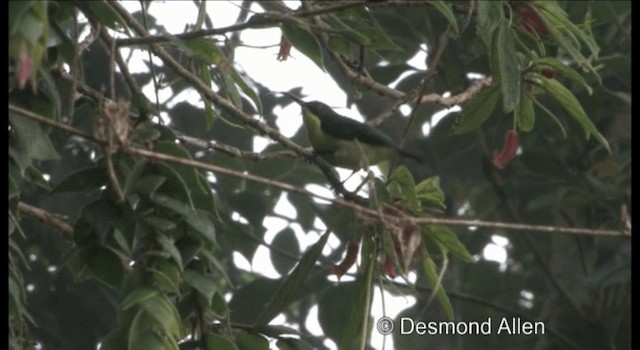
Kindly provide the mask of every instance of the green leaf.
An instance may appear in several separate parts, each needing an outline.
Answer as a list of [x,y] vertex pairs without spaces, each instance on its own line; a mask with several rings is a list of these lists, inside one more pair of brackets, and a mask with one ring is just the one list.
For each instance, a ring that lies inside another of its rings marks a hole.
[[177,340],[180,338],[180,318],[174,305],[167,298],[164,294],[158,294],[156,296],[146,299],[140,303],[141,307],[160,325],[166,334],[172,337],[172,339]]
[[292,257],[283,255],[281,251],[294,256],[298,256],[300,253],[300,247],[299,242],[294,232],[290,227],[287,227],[277,233],[271,244],[272,249],[270,251],[271,260],[277,272],[281,275],[287,275],[297,262],[297,259],[293,259]]
[[519,105],[517,107],[514,112],[515,119],[518,126],[520,130],[524,132],[528,132],[532,130],[534,126],[535,120],[535,116],[533,106],[533,101],[531,96],[523,89]]
[[293,338],[279,338],[276,343],[276,346],[281,350],[313,350],[314,348],[310,345],[304,341]]
[[494,32],[503,21],[504,20],[503,1],[479,1],[477,4],[478,8],[477,13],[477,23],[476,30],[477,34],[483,41],[488,48],[492,47],[492,41],[494,37]]
[[38,160],[59,160],[60,158],[49,138],[48,133],[41,128],[40,124],[36,122],[17,115],[12,112],[9,112],[9,116],[10,124],[15,133],[11,138],[16,138],[15,142],[20,144],[19,148],[25,151],[24,156]]
[[100,350],[119,350],[127,348],[127,341],[125,333],[120,329],[116,329],[104,338],[101,342]]
[[265,337],[259,334],[248,333],[241,330],[236,336],[236,345],[239,350],[269,350],[269,343]]
[[79,282],[85,280],[91,276],[91,272],[88,267],[84,261],[83,257],[85,248],[74,251],[65,259],[65,264],[73,274],[74,281]]
[[262,104],[260,99],[257,93],[249,85],[241,75],[230,65],[229,70],[232,79],[240,88],[244,93],[247,96],[252,100],[256,107],[258,115],[263,115],[262,108]]
[[[205,106],[205,113],[206,129],[210,130],[214,122],[219,115],[213,106],[210,100],[204,94],[200,93],[200,94]],[[202,62],[196,62],[195,64],[197,72],[199,72],[199,77],[205,85],[209,88],[211,88],[212,83],[210,70],[208,65],[207,65]]]
[[356,283],[357,287],[355,297],[352,301],[352,305],[349,309],[349,313],[346,316],[347,321],[342,333],[339,344],[339,349],[364,349],[368,338],[369,324],[372,318],[370,314],[370,307],[372,299],[373,280],[373,272],[377,261],[375,253],[376,251],[375,242],[371,239],[364,237],[362,241],[361,260],[361,264]]
[[239,350],[237,346],[232,342],[226,338],[216,334],[208,333],[206,335],[206,343],[207,349],[224,350]]
[[609,153],[611,153],[610,147],[607,141],[588,117],[579,102],[570,90],[556,80],[554,79],[548,79],[541,75],[534,73],[530,73],[534,77],[535,81],[539,83],[545,91],[551,95],[563,108],[572,118],[578,122],[585,132],[587,136],[592,135],[602,144]]
[[443,1],[438,0],[436,1],[433,0],[428,3],[433,6],[437,10],[445,17],[452,27],[455,33],[458,34],[459,30],[458,23],[453,12],[449,6]]
[[[318,304],[318,319],[319,323],[322,328],[323,334],[332,339],[339,347],[337,348],[341,350],[340,343],[345,330],[348,326],[349,318],[349,314],[351,313],[359,291],[359,285],[355,282],[341,282],[341,283],[326,290],[320,297]],[[346,349],[358,349],[358,347],[347,347]]]
[[218,271],[220,273],[231,288],[235,288],[232,286],[234,285],[228,275],[225,267],[209,250],[205,249],[200,252],[201,256],[211,263]]
[[131,338],[129,344],[129,349],[149,349],[164,350],[168,350],[179,349],[175,346],[173,346],[171,342],[158,335],[155,331],[147,330],[140,333],[137,333],[134,338]]
[[105,2],[97,2],[92,1],[87,3],[87,5],[91,11],[93,15],[95,15],[99,22],[104,26],[119,32],[123,29],[128,33],[128,28],[125,21],[122,18],[110,5]]
[[30,9],[34,1],[17,1],[15,2],[9,2],[8,18],[7,16],[8,21],[9,35],[15,35],[17,31],[20,27],[23,18],[27,13]]
[[[597,72],[591,63],[591,59],[597,58],[600,49],[592,34],[585,31],[574,24],[568,17],[567,13],[561,8],[557,2],[551,1],[537,1],[532,8],[538,15],[557,44],[571,56],[575,60],[578,65],[594,74],[600,83],[600,78]],[[581,48],[580,42],[586,44],[590,52],[589,58],[587,58],[580,52]]]
[[448,227],[441,225],[428,225],[423,227],[422,234],[438,242],[450,252],[457,257],[466,262],[471,262],[472,258],[466,248],[458,239],[452,231]]
[[503,108],[504,112],[508,113],[514,110],[519,103],[520,95],[520,72],[517,60],[513,37],[509,24],[505,22],[501,22],[495,34],[492,44],[491,66],[493,75],[497,80],[500,85],[502,94]]
[[147,224],[148,224],[154,228],[161,231],[168,231],[173,230],[176,226],[177,228],[177,224],[175,221],[159,217],[151,216],[145,216],[144,218],[143,216],[143,221]]
[[140,179],[144,172],[145,168],[147,164],[147,159],[141,159],[136,161],[133,167],[126,176],[126,178],[123,189],[124,196],[128,197],[133,194],[134,189],[136,184]]
[[162,248],[166,252],[171,256],[178,266],[181,271],[183,268],[183,263],[182,258],[180,252],[176,247],[173,240],[164,234],[159,232],[155,235],[156,241]]
[[332,15],[328,17],[328,22],[335,28],[335,32],[345,38],[349,41],[363,46],[367,46],[371,44],[371,39],[367,35],[356,30],[345,23],[336,15]]
[[142,287],[137,289],[136,289],[126,296],[120,305],[120,310],[126,310],[150,298],[154,297],[160,293],[157,289],[146,287]]
[[91,167],[82,168],[71,173],[55,186],[52,193],[75,192],[88,192],[92,190],[100,188],[108,183],[108,177],[106,169],[100,166],[89,166]]
[[[152,186],[162,186],[155,189],[162,189],[162,192],[169,194],[173,197],[181,197],[187,202],[190,210],[194,207],[192,195],[191,191],[185,181],[175,169],[169,165],[164,163],[158,163],[154,165],[156,168],[158,173],[162,174],[166,180],[161,184],[149,184]],[[162,196],[169,197],[165,194],[158,193],[154,190],[150,196],[151,200],[158,196]]]
[[[203,176],[193,167],[181,164],[159,163],[155,165],[163,165],[171,169],[171,172],[165,172],[166,175],[177,175],[187,194],[190,204],[194,208],[198,208],[213,213],[215,210],[215,204],[211,190]],[[191,159],[189,152],[181,146],[172,141],[164,141],[156,143],[155,151],[187,159]]]
[[329,237],[330,231],[326,231],[316,243],[307,250],[298,264],[289,276],[283,282],[280,286],[273,299],[267,305],[257,319],[254,325],[258,329],[266,325],[286,307],[289,303],[293,301],[303,285],[308,275],[314,266],[324,247]]
[[151,201],[163,207],[171,210],[186,217],[191,213],[191,208],[185,204],[175,199],[165,195],[158,193],[152,197],[150,197]]
[[563,124],[560,121],[556,115],[554,114],[538,101],[534,98],[532,98],[532,100],[537,107],[539,108],[557,124],[560,129],[562,133],[564,138],[566,138],[567,134]]
[[433,176],[420,182],[415,188],[416,194],[417,192],[417,197],[420,201],[429,203],[434,204],[440,207],[445,208],[445,197],[443,192],[440,186],[440,180],[438,176]]
[[282,280],[275,280],[264,277],[259,277],[242,286],[233,293],[233,296],[228,305],[231,313],[231,319],[235,322],[250,324],[255,323],[260,313],[264,312],[271,299],[276,296],[276,292],[281,288]]
[[284,36],[289,42],[294,47],[310,59],[323,71],[325,71],[323,60],[322,49],[319,42],[314,35],[305,28],[285,22],[281,27]]
[[334,35],[329,37],[327,46],[331,50],[335,52],[346,56],[351,54],[351,41],[341,36],[336,36]]
[[48,182],[44,177],[40,170],[32,166],[28,166],[30,167],[27,167],[24,173],[25,178],[34,184],[38,185],[39,186],[48,191],[52,190],[51,189]]
[[531,63],[537,67],[547,67],[552,69],[556,72],[564,76],[582,86],[586,89],[589,95],[593,94],[593,89],[589,86],[581,75],[577,71],[572,68],[568,66],[558,59],[554,57],[545,57],[541,58],[537,58]]
[[99,247],[88,251],[91,253],[86,256],[88,267],[96,278],[105,284],[117,290],[119,290],[122,284],[124,277],[124,272],[123,263],[117,254],[111,250],[106,248]]
[[[198,178],[198,172],[191,166],[180,164],[173,164],[169,165],[177,172],[191,191],[196,192],[208,193],[209,189],[204,187]],[[186,149],[172,141],[161,141],[156,143],[154,149],[157,152],[191,160],[191,157],[189,153]]]
[[10,199],[18,197],[20,194],[20,190],[18,186],[13,178],[13,176],[9,176],[9,189],[8,198]]
[[401,165],[395,169],[390,179],[389,186],[389,192],[394,196],[401,200],[403,207],[414,213],[417,213],[421,211],[421,207],[417,196],[415,183],[410,171],[405,166]]
[[225,318],[225,322],[229,322],[229,314],[230,316],[228,305],[224,298],[220,292],[216,292],[213,297],[211,305],[211,309],[219,316]]
[[133,186],[132,190],[142,194],[148,195],[149,197],[153,197],[157,189],[166,181],[166,177],[157,175],[147,175],[137,180]]
[[210,215],[206,212],[197,208],[195,211],[188,214],[185,219],[186,224],[201,234],[203,238],[207,239],[210,243],[216,244],[216,233],[214,224],[212,219]]
[[423,268],[426,276],[430,283],[433,288],[438,288],[434,291],[438,300],[449,320],[454,320],[454,313],[453,308],[447,295],[440,281],[437,270],[437,266],[430,257],[424,245],[422,245],[421,254],[422,258]]
[[164,291],[175,293],[179,293],[181,276],[180,272],[180,268],[175,264],[169,261],[163,260],[156,260],[154,267],[149,269],[153,274],[153,278],[159,288],[160,288]]
[[62,104],[59,92],[59,88],[56,86],[52,76],[48,69],[44,67],[40,66],[38,69],[38,77],[42,78],[41,82],[43,86],[40,90],[46,95],[48,99],[51,103],[55,111],[54,116],[58,117],[62,115],[61,107],[62,109]]
[[464,134],[475,129],[485,121],[491,114],[494,110],[496,104],[500,97],[500,92],[495,84],[481,91],[463,106],[463,109],[461,114],[453,127],[453,133],[456,135]]
[[200,293],[206,301],[210,304],[214,294],[217,290],[216,284],[210,276],[203,275],[201,273],[191,269],[186,269],[183,274],[184,279],[187,284],[192,287]]
[[176,247],[179,249],[185,265],[188,265],[202,250],[204,246],[203,240],[193,235],[184,235],[178,239],[175,243]]
[[202,1],[198,7],[198,13],[196,22],[194,25],[194,30],[201,30],[204,23],[207,17],[206,5],[206,1]]
[[218,65],[225,57],[223,52],[213,40],[205,38],[198,38],[183,40],[173,37],[170,41],[178,46],[178,47],[186,49],[186,52],[200,59],[210,65]]

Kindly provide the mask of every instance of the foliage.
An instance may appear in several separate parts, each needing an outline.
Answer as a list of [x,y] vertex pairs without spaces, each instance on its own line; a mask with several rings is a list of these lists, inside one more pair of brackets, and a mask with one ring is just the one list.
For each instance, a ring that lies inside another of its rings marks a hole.
[[[531,348],[630,349],[630,245],[626,237],[525,232],[501,225],[471,227],[455,223],[456,219],[558,226],[621,231],[630,224],[626,210],[630,205],[630,4],[626,2],[486,1],[474,2],[305,2],[294,12],[279,2],[243,2],[236,26],[213,28],[204,3],[193,9],[196,25],[183,34],[169,33],[146,11],[128,13],[118,2],[50,2],[9,2],[9,348],[89,349],[182,349],[324,349],[328,338],[341,349],[367,349],[376,325],[370,309],[374,288],[416,297],[417,303],[396,316],[423,321],[480,321],[517,318],[545,322],[546,333],[533,336],[429,336],[392,334],[396,348]],[[359,193],[348,193],[323,161],[297,144],[308,144],[302,131],[287,139],[276,130],[274,108],[290,104],[240,69],[233,58],[243,30],[277,28],[283,33],[277,58],[285,68],[292,46],[335,80],[367,119],[383,115],[382,128],[390,135],[401,135],[404,123],[397,108],[403,103],[413,106],[406,139],[407,150],[429,158],[425,165],[409,162],[394,167],[388,176],[368,179]],[[239,268],[233,261],[236,253],[251,261],[261,245],[269,248],[271,261],[282,277],[275,280]],[[270,244],[265,243],[266,222],[275,215],[274,207],[285,194],[297,212]],[[197,91],[203,103],[174,103],[141,92],[148,85],[174,96],[186,91]],[[147,72],[131,74],[123,49],[154,54]],[[497,264],[482,254],[502,237],[508,237],[506,261]],[[462,107],[432,126],[427,137],[416,131],[444,107]],[[334,189],[337,198],[322,202],[306,188],[312,184]],[[428,71],[417,70],[407,62],[426,46]],[[304,322],[316,306],[323,335],[317,336]],[[302,250],[293,227],[317,238],[315,243]],[[259,154],[251,152],[258,134],[274,140]],[[338,248],[329,249],[330,235],[340,241]],[[272,323],[281,314],[291,327]],[[452,222],[424,223],[437,218],[452,218]],[[330,274],[353,277],[338,282]],[[170,123],[165,125],[158,116],[169,115]]]

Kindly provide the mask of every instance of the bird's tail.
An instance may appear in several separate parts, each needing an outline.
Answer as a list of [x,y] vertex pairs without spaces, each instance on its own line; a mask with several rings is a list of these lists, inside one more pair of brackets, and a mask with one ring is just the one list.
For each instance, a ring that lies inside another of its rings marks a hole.
[[301,105],[304,105],[305,103],[303,100],[296,96],[288,92],[282,91],[278,93],[280,93],[288,97],[296,102]]
[[406,150],[398,149],[397,150],[398,152],[401,156],[413,159],[415,161],[422,164],[426,164],[426,159],[423,157],[414,153],[405,151]]

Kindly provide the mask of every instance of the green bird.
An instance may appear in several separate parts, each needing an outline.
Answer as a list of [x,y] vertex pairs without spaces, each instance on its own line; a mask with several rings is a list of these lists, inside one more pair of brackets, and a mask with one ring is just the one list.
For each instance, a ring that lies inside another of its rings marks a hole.
[[368,165],[372,166],[390,160],[397,154],[414,159],[418,162],[424,162],[421,158],[403,150],[393,142],[391,138],[379,130],[371,126],[346,117],[339,114],[322,102],[316,101],[306,102],[297,97],[285,92],[281,92],[300,105],[302,109],[303,121],[310,143],[316,153],[333,166],[345,168],[356,171],[364,168]]

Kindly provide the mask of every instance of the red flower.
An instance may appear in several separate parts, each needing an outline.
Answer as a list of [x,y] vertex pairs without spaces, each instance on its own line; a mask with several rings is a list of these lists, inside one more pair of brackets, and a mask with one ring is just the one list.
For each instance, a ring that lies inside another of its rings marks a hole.
[[[391,237],[395,253],[399,261],[400,266],[403,270],[403,274],[407,272],[411,263],[415,257],[419,256],[420,252],[421,237],[419,227],[411,224],[406,224],[404,227]],[[394,279],[397,275],[392,257],[386,254],[383,262],[380,266],[380,270],[387,276]]]
[[553,69],[549,68],[545,68],[541,70],[541,74],[545,77],[549,79],[553,79],[555,76],[555,72]]
[[505,137],[505,143],[502,150],[500,152],[494,151],[492,164],[498,169],[502,169],[512,160],[516,153],[519,146],[519,134],[515,129],[511,129],[506,132]]
[[23,89],[25,86],[27,81],[32,77],[33,64],[32,59],[29,55],[25,43],[23,42],[20,48],[16,71],[18,87],[19,89]]
[[390,256],[386,255],[383,263],[380,267],[384,275],[385,275],[392,279],[396,277],[396,274],[394,264],[392,259]]
[[330,268],[330,274],[335,274],[339,278],[347,272],[355,262],[358,254],[359,245],[358,243],[350,242],[348,245],[346,255],[343,261],[339,264],[334,266]]
[[284,36],[281,36],[280,49],[277,58],[280,61],[285,61],[289,57],[291,48],[291,44],[288,41]]
[[521,26],[530,33],[536,32],[542,35],[546,35],[549,33],[544,23],[539,16],[536,11],[526,4],[523,4],[516,9],[519,13],[521,22]]

